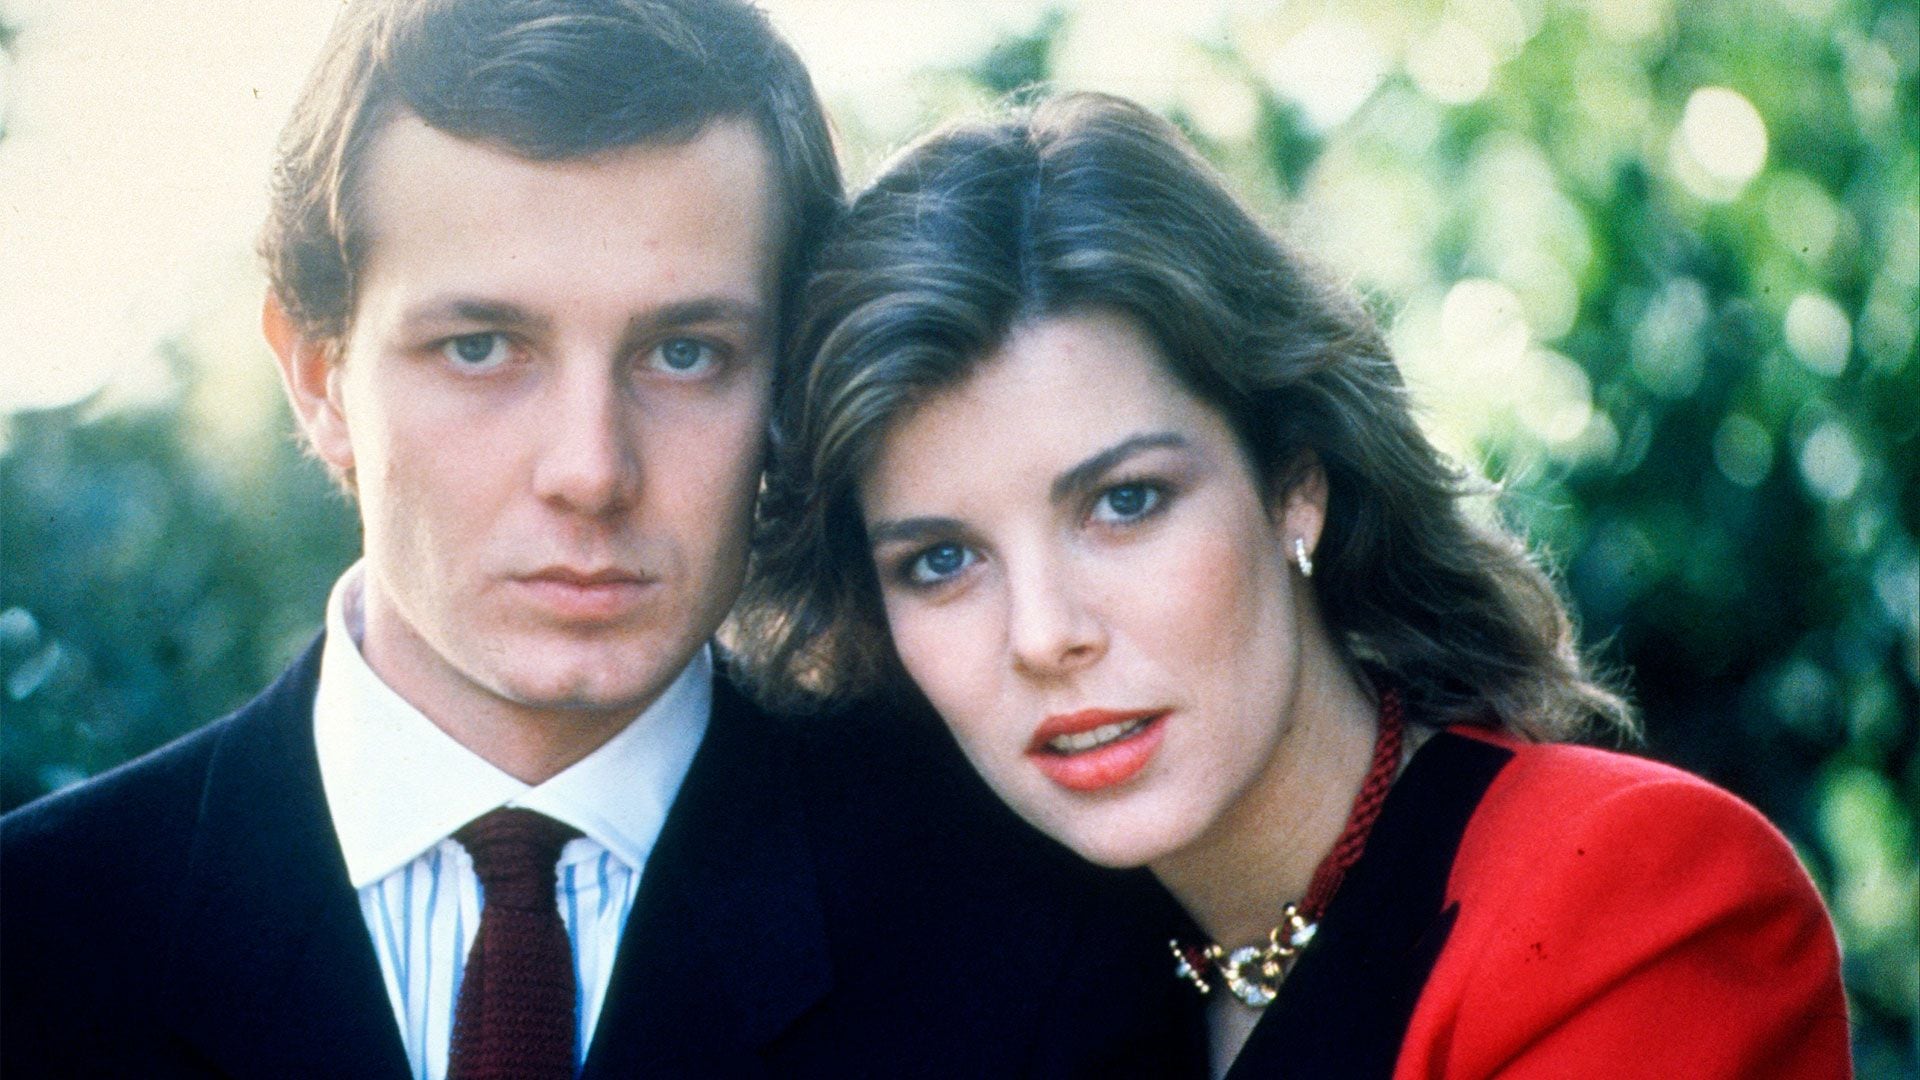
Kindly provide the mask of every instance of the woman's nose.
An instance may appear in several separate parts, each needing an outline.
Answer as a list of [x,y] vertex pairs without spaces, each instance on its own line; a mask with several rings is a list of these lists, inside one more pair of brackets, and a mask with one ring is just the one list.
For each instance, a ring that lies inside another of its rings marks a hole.
[[1008,625],[1009,648],[1015,667],[1032,678],[1057,678],[1081,670],[1103,656],[1107,641],[1105,624],[1070,571],[1059,559],[1039,560],[1009,578]]

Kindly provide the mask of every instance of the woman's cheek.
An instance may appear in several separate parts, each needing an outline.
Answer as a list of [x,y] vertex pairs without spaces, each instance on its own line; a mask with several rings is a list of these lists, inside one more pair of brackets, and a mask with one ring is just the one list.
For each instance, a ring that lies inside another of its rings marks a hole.
[[1001,795],[1018,807],[1004,783],[1009,765],[1003,738],[997,739],[992,719],[1002,704],[992,672],[993,656],[982,622],[982,613],[954,607],[927,607],[910,602],[888,606],[889,621],[896,649],[907,672],[955,736],[964,755]]
[[965,706],[971,702],[977,710],[986,688],[973,685],[980,662],[980,643],[970,634],[966,619],[961,613],[908,599],[889,598],[886,604],[890,630],[896,650],[909,675],[940,714],[958,731],[965,716]]
[[1154,587],[1150,590],[1155,637],[1177,650],[1242,649],[1261,631],[1258,598],[1275,587],[1274,574],[1262,573],[1267,547],[1258,543],[1260,536],[1224,530],[1194,530],[1182,537],[1170,537],[1153,571]]

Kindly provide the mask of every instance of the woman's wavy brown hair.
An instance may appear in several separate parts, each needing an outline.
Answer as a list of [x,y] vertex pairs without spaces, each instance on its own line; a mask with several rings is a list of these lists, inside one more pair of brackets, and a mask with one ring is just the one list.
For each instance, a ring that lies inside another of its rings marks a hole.
[[1266,490],[1284,498],[1291,464],[1318,457],[1330,490],[1312,584],[1323,617],[1342,655],[1367,681],[1401,687],[1411,715],[1429,723],[1497,724],[1537,738],[1565,738],[1590,725],[1630,728],[1630,709],[1586,670],[1562,599],[1513,533],[1470,517],[1465,498],[1488,487],[1452,464],[1421,433],[1379,327],[1362,306],[1259,224],[1174,128],[1145,110],[1113,97],[1076,93],[1044,100],[994,120],[949,127],[908,148],[853,205],[815,262],[795,338],[807,363],[779,406],[750,582],[727,639],[747,680],[770,705],[793,709],[872,692],[906,678],[891,645],[858,501],[858,486],[893,426],[931,396],[960,383],[1020,325],[1078,310],[1118,311],[1146,329],[1179,382],[1226,417]]

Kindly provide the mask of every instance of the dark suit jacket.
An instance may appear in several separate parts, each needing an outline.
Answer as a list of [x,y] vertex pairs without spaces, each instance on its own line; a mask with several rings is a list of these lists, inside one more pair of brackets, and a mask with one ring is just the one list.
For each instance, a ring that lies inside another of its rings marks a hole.
[[[1168,995],[1177,989],[1165,972],[1162,897],[1131,878],[1091,871],[1005,814],[925,720],[871,715],[803,726],[769,719],[720,681],[711,725],[645,870],[585,1069],[585,1078],[783,1076],[1176,1076],[1199,1073],[1203,1055]],[[402,1078],[407,1070],[395,1020],[327,812],[311,732],[318,645],[258,698],[231,716],[126,767],[0,819],[0,1074],[13,1078],[66,1075]]]
[[1847,1021],[1833,930],[1816,892],[1783,837],[1745,803],[1699,779],[1661,764],[1589,748],[1534,743],[1458,727],[1430,739],[1392,789],[1363,854],[1321,920],[1320,928],[1234,1063],[1228,1080],[1335,1077],[1410,1080],[1546,1080],[1842,1078],[1849,1074]]

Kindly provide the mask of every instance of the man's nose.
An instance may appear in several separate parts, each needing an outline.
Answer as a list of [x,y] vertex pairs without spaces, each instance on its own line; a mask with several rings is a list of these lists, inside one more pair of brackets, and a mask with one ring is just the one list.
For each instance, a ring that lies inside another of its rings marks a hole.
[[638,420],[627,390],[611,372],[586,363],[562,364],[544,409],[533,421],[543,429],[532,433],[541,448],[534,472],[535,493],[543,500],[577,513],[601,515],[630,506],[639,494],[641,465],[638,454]]
[[1057,678],[1084,669],[1104,655],[1108,642],[1105,622],[1066,560],[1058,557],[1028,558],[1021,567],[1008,567],[1008,644],[1015,668],[1033,678]]

